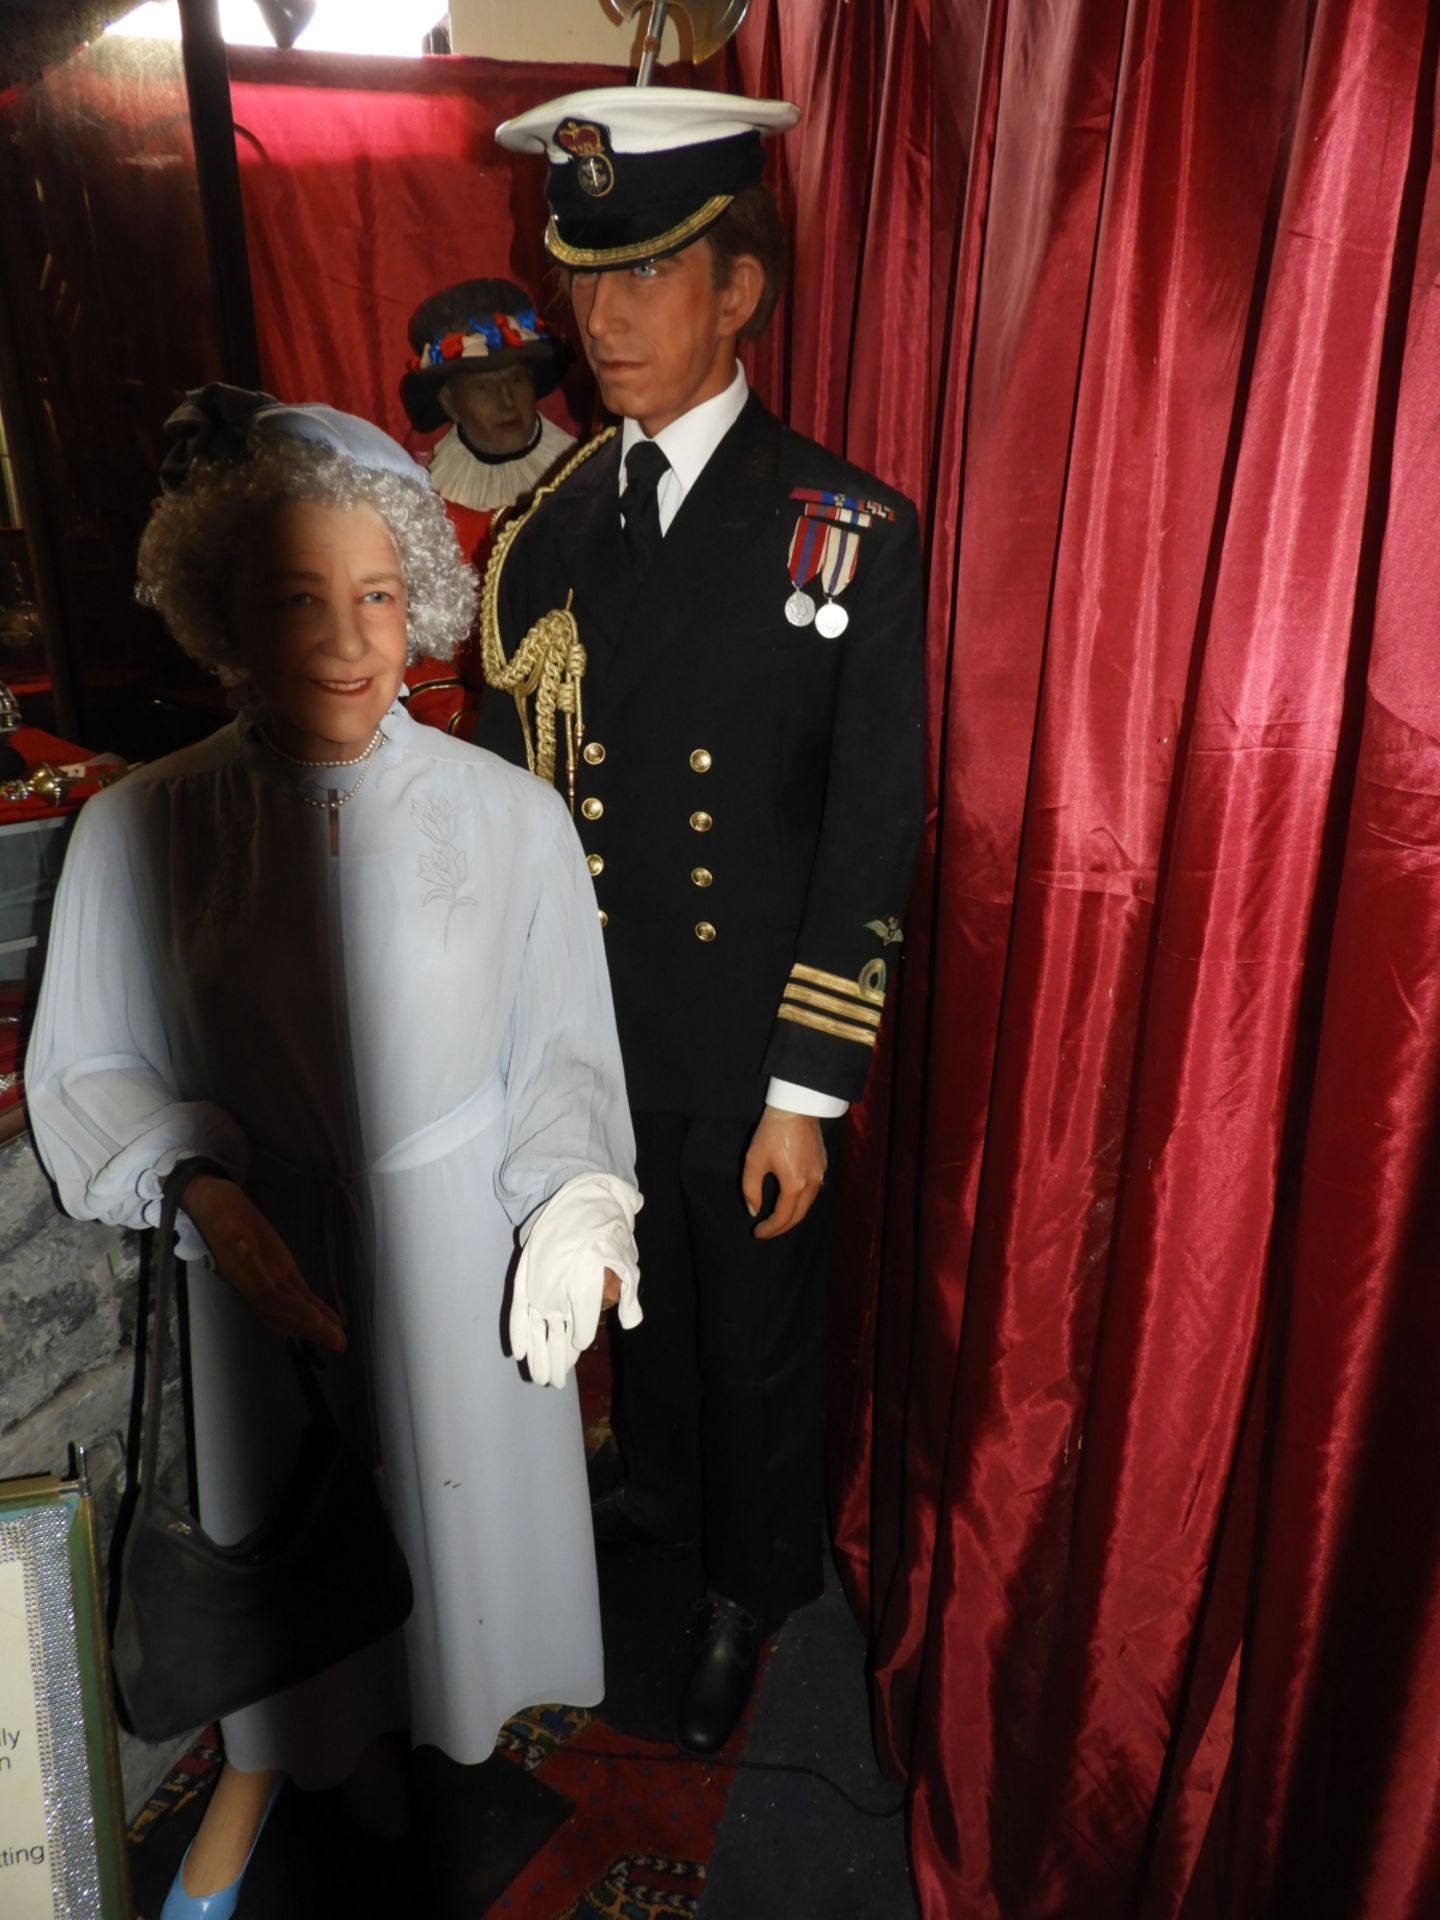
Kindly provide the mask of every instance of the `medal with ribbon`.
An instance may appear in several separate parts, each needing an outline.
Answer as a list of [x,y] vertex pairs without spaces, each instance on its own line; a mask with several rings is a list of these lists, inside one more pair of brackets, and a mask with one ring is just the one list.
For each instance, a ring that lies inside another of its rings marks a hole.
[[794,626],[801,627],[811,624],[816,618],[816,603],[804,587],[821,567],[825,535],[829,530],[823,522],[809,519],[803,515],[796,522],[789,549],[788,570],[793,590],[787,599],[784,610],[787,620]]
[[860,545],[860,534],[852,527],[833,523],[826,525],[819,575],[827,600],[814,616],[817,631],[826,638],[837,638],[844,633],[849,623],[848,611],[838,603],[838,596],[844,592],[854,578]]
[[[849,615],[838,599],[853,582],[859,557],[861,532],[879,522],[894,522],[895,510],[881,502],[831,491],[795,487],[788,496],[802,508],[789,545],[788,569],[793,589],[784,606],[787,619],[795,626],[813,625],[826,638],[838,638],[848,628]],[[826,598],[819,610],[807,586],[817,577]]]

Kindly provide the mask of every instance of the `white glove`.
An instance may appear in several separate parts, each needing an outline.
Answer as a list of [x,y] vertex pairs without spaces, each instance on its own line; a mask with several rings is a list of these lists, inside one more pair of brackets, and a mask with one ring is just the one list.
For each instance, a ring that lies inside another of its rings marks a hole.
[[613,1174],[593,1173],[572,1177],[519,1229],[522,1250],[515,1274],[509,1328],[513,1357],[528,1361],[531,1378],[537,1385],[563,1388],[569,1370],[595,1339],[600,1317],[607,1267],[620,1278],[619,1320],[623,1328],[635,1327],[643,1317],[638,1299],[639,1265],[632,1226],[644,1200],[633,1186]]

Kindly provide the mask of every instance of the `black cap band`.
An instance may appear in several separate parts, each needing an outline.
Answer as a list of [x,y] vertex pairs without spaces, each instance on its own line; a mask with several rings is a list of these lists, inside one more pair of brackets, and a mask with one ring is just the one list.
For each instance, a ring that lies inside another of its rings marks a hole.
[[735,195],[759,183],[763,174],[763,144],[757,131],[654,154],[614,154],[606,127],[596,122],[569,122],[560,133],[572,159],[550,168],[546,194],[553,214],[546,237],[547,250],[565,265],[600,270],[666,255],[688,245],[717,222]]

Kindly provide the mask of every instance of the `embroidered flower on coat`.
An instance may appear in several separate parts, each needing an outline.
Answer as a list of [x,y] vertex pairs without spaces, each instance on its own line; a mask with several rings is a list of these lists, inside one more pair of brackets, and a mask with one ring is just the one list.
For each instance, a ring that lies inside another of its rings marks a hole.
[[457,907],[478,905],[474,896],[460,891],[468,879],[468,860],[465,851],[455,844],[459,824],[456,810],[451,802],[442,798],[416,798],[411,805],[412,818],[431,844],[419,857],[418,871],[428,888],[422,904],[426,907],[436,901],[446,901],[447,909],[442,944],[447,946],[451,919]]

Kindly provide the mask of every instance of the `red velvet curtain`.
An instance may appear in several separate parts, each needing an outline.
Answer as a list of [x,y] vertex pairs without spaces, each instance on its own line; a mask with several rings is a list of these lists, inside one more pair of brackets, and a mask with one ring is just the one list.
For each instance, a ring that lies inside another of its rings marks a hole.
[[[931,775],[927,836],[886,1054],[850,1138],[832,1438],[836,1533],[849,1586],[871,1621],[881,1745],[910,1785],[912,1863],[926,1920],[1417,1920],[1440,1911],[1440,969],[1440,539],[1440,190],[1433,159],[1437,21],[1422,0],[756,0],[720,77],[801,101],[807,118],[777,156],[777,183],[796,235],[795,289],[752,371],[773,405],[922,501],[930,539]],[[429,144],[381,177],[364,157],[373,115],[315,162],[345,188],[328,226],[340,277],[316,298],[349,334],[306,378],[390,421],[404,316],[422,291],[510,256],[533,277],[539,200],[483,143],[495,119],[575,76],[455,62],[425,68]],[[312,320],[281,302],[305,221],[268,185],[277,366]],[[367,259],[377,231],[410,252],[406,283]],[[255,133],[263,106],[241,88],[237,115]]]

